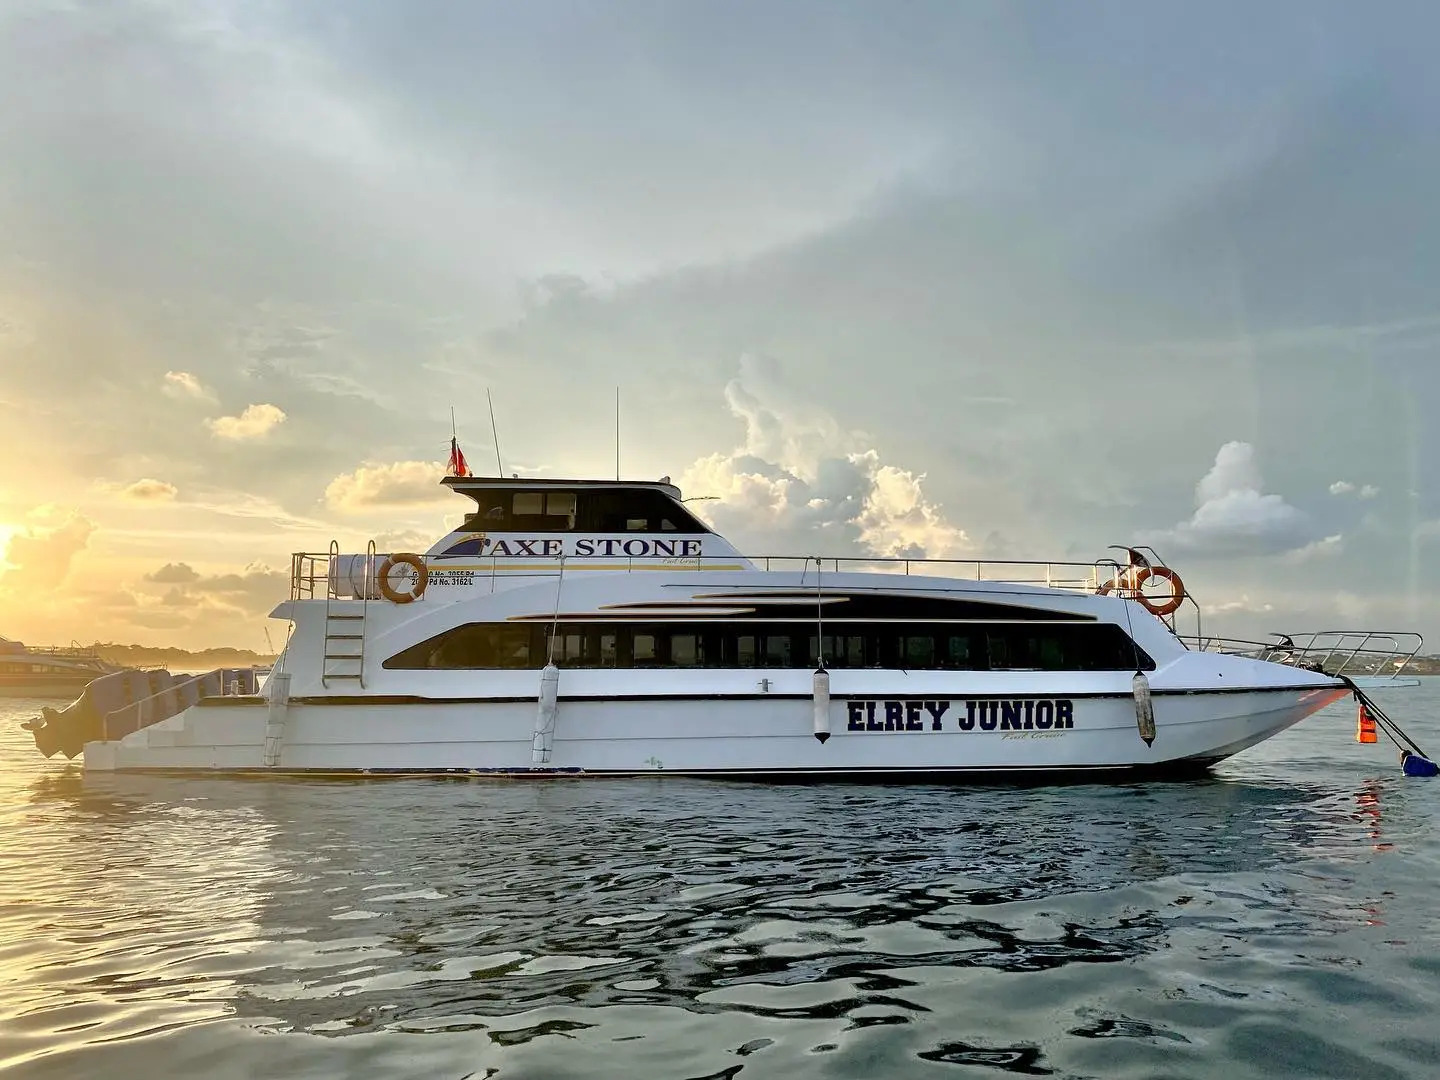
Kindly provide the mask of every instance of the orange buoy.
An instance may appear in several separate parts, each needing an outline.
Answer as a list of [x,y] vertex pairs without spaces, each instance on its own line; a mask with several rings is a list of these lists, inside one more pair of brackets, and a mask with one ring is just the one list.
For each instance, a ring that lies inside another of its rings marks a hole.
[[1363,702],[1358,706],[1356,741],[1363,744],[1373,744],[1378,742],[1378,738],[1376,722]]

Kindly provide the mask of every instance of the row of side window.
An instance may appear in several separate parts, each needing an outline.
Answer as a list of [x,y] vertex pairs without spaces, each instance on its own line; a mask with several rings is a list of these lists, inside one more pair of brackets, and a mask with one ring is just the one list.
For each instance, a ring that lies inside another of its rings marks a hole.
[[1076,624],[855,624],[836,626],[820,638],[811,626],[742,623],[560,624],[553,635],[549,625],[478,623],[455,627],[386,659],[384,668],[416,670],[540,668],[551,658],[560,666],[586,668],[814,668],[821,660],[832,669],[977,670],[1154,670],[1154,663],[1118,625],[1106,623]]

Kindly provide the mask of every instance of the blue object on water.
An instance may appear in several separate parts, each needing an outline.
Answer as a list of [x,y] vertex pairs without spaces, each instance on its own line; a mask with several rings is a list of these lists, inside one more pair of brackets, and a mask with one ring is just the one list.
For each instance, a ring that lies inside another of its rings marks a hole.
[[1408,776],[1429,777],[1440,775],[1440,767],[1434,762],[1417,754],[1407,751],[1402,754],[1401,763],[1404,774]]

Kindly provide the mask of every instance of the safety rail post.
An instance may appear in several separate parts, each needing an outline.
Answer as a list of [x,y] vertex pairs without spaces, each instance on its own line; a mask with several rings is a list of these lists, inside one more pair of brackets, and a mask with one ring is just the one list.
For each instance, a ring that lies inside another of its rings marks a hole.
[[374,586],[374,569],[377,556],[377,546],[375,541],[372,537],[367,543],[365,566],[362,575],[363,594],[362,599],[362,620],[368,609],[368,602]]
[[[1340,669],[1343,672],[1360,651],[1374,636],[1374,632],[1366,632],[1355,647],[1342,665]],[[1343,648],[1343,639],[1340,647]]]

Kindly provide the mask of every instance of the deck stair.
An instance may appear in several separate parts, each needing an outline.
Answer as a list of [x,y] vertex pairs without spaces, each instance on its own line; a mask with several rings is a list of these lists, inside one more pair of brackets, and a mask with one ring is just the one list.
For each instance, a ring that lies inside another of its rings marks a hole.
[[[365,685],[365,633],[368,604],[372,592],[376,552],[375,541],[368,542],[363,571],[363,583],[358,601],[337,599],[335,588],[327,588],[322,665],[322,686],[328,687],[331,681],[355,681],[363,689]],[[332,540],[328,560],[331,566],[337,565],[339,553],[338,542]]]

